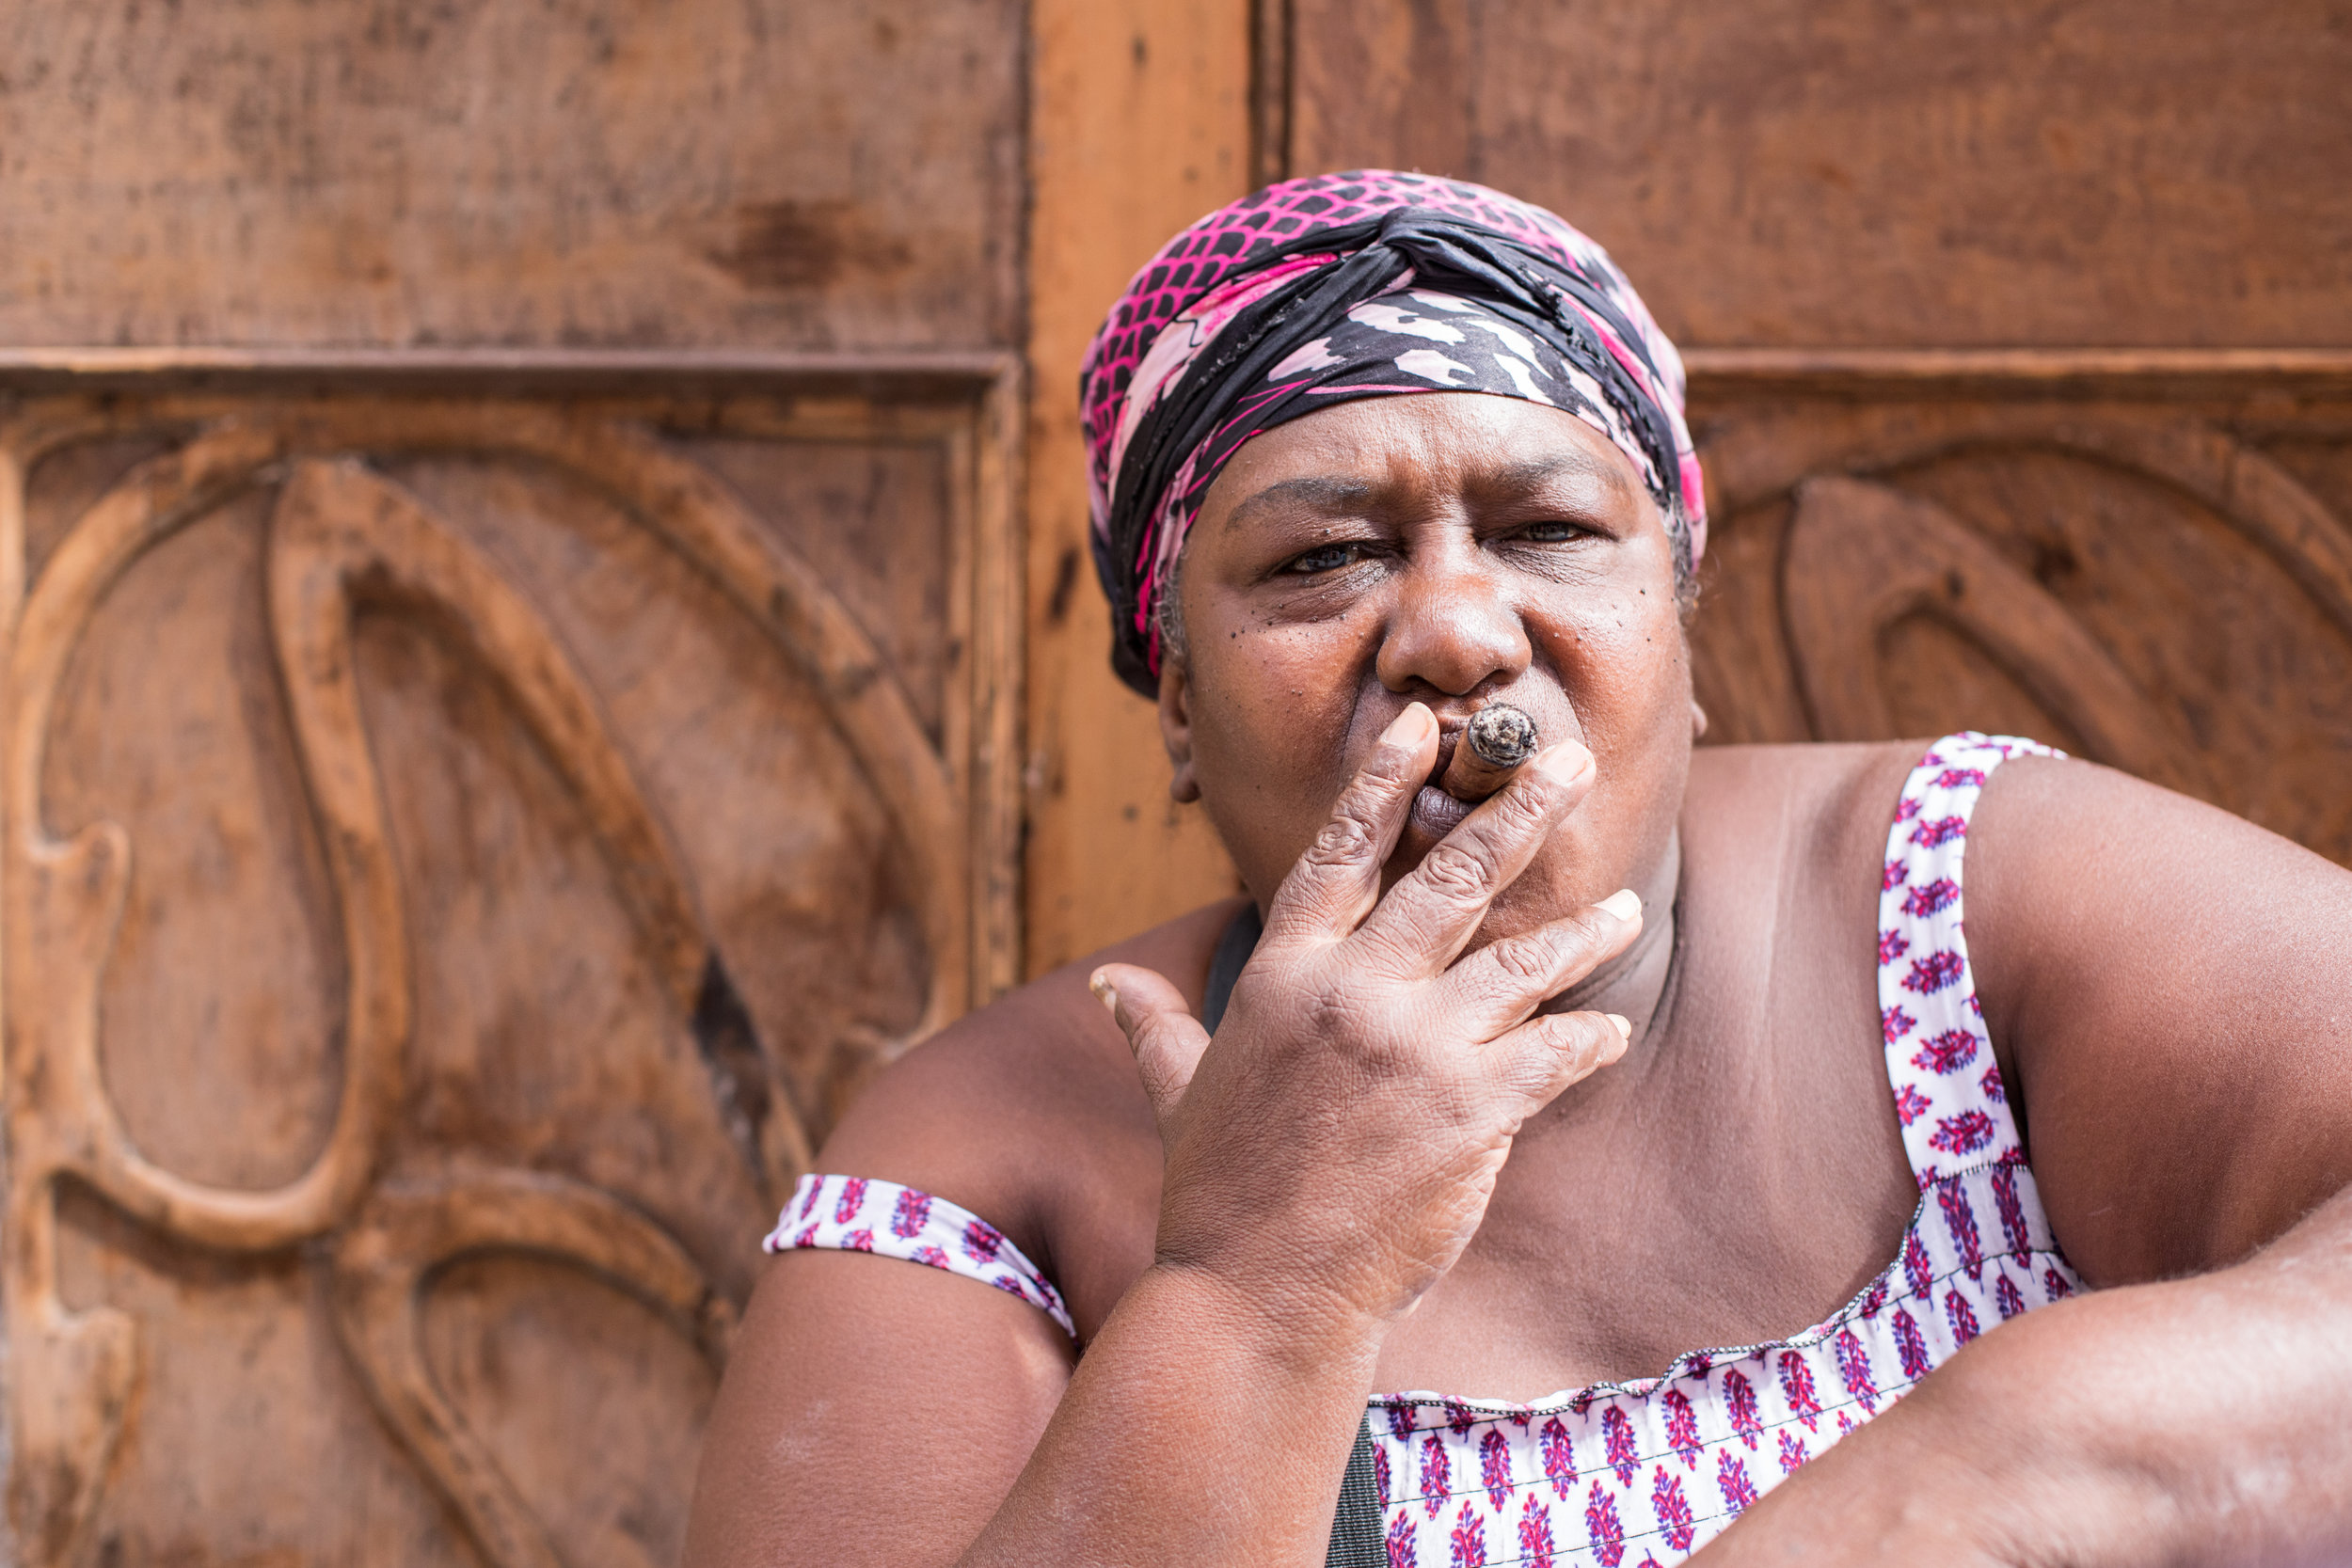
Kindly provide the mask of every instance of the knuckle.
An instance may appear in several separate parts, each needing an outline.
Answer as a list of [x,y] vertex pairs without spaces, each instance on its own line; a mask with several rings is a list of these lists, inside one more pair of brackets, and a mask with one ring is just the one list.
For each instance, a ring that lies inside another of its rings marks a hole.
[[1375,842],[1370,823],[1343,810],[1329,820],[1318,832],[1302,858],[1302,863],[1319,866],[1354,864],[1368,859],[1375,850]]
[[1427,967],[1429,947],[1435,940],[1425,928],[1425,921],[1413,919],[1399,929],[1386,925],[1363,928],[1351,939],[1369,972],[1389,975],[1409,974]]
[[1553,814],[1556,793],[1554,787],[1539,780],[1517,781],[1494,797],[1496,825],[1499,831],[1514,834],[1537,832],[1546,826]]
[[1505,979],[1532,984],[1548,982],[1557,965],[1554,943],[1533,937],[1525,938],[1507,938],[1492,944],[1488,950],[1490,961]]
[[1554,1016],[1549,1033],[1555,1053],[1569,1066],[1578,1069],[1587,1068],[1598,1059],[1607,1038],[1614,1037],[1614,1027],[1597,1014],[1579,1012]]
[[1555,927],[1561,945],[1581,958],[1597,953],[1608,941],[1610,934],[1589,911],[1581,911],[1558,922]]
[[1478,854],[1447,839],[1432,848],[1424,858],[1418,874],[1432,890],[1450,898],[1465,902],[1480,901],[1491,895],[1495,881],[1493,868]]

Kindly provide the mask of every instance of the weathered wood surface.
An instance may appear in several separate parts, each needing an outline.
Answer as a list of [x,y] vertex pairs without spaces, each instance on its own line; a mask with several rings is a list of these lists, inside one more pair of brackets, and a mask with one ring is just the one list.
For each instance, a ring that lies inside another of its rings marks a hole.
[[660,1563],[675,1557],[702,1414],[775,1205],[850,1093],[901,1044],[1018,978],[1021,389],[1025,11],[1010,0],[691,0],[654,8],[598,0],[251,0],[213,7],[42,0],[0,16],[0,627],[8,636],[0,773],[0,1006],[6,1023],[8,1560],[64,1563]]
[[1006,474],[978,457],[1009,412],[1009,385],[976,383],[961,400],[894,404],[844,395],[574,399],[233,395],[37,399],[0,424],[1,514],[27,568],[8,662],[0,897],[6,942],[10,1505],[23,1560],[661,1562],[675,1553],[698,1426],[766,1226],[847,1097],[896,1050],[1012,979],[1010,732],[993,696],[1013,685]]
[[1555,207],[1609,246],[1677,342],[1701,345],[2352,346],[2352,117],[2344,112],[2352,40],[2337,0],[2150,5],[2137,0],[1994,0],[1952,7],[1891,6],[1881,0],[1708,0],[1653,6],[1552,0],[1281,0],[1291,11],[1289,166],[1299,171],[1375,163],[1470,177]]
[[1238,878],[1200,811],[1171,802],[1155,710],[1121,685],[1108,669],[1109,618],[1089,555],[1087,478],[1074,386],[1085,345],[1131,274],[1176,230],[1250,189],[1250,0],[1041,0],[1033,8],[1029,361],[1027,658],[1028,814],[1025,938],[1026,970],[1033,975],[1234,890]]
[[2152,393],[2129,375],[2067,399],[2031,386],[1890,388],[1858,398],[1855,386],[1706,387],[1695,410],[1718,517],[1695,632],[1694,677],[1716,740],[1864,739],[1970,727],[2028,735],[2221,804],[2339,861],[2352,864],[2352,396],[2283,372],[2233,396]]
[[157,5],[133,0],[27,0],[0,11],[0,343],[199,343],[882,346],[1011,345],[1020,321],[1022,13],[1016,0],[861,0],[855,5],[706,0],[650,6],[616,0],[240,0],[240,4]]

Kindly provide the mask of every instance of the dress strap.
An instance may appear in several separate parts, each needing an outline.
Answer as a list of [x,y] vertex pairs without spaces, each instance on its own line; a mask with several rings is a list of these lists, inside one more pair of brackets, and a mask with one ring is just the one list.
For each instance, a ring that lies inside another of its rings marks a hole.
[[1907,1157],[1922,1191],[1959,1171],[2022,1161],[2022,1147],[1982,1019],[1967,953],[1963,914],[1963,863],[1968,821],[1990,771],[2012,755],[2062,755],[2030,740],[1963,731],[1937,740],[1905,782],[1891,829],[1883,874],[1878,944],[1878,987],[1887,1066]]
[[991,1285],[1042,1309],[1075,1339],[1075,1325],[1058,1291],[999,1229],[950,1202],[899,1184],[850,1176],[812,1174],[802,1177],[774,1230],[763,1240],[763,1249],[773,1254],[792,1249],[832,1249],[863,1251],[927,1265]]

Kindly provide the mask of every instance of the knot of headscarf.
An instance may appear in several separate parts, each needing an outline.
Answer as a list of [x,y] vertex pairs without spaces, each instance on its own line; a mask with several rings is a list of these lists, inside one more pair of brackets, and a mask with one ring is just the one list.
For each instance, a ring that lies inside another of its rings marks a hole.
[[1134,277],[1089,348],[1080,383],[1092,465],[1092,546],[1097,570],[1113,606],[1113,668],[1138,691],[1154,692],[1160,661],[1156,605],[1206,492],[1226,462],[1254,435],[1321,407],[1362,397],[1454,389],[1497,393],[1559,407],[1588,423],[1627,455],[1661,508],[1687,520],[1692,561],[1704,547],[1705,515],[1699,471],[1684,419],[1680,358],[1604,251],[1551,213],[1473,184],[1375,170],[1285,182],[1213,214],[1177,236]]

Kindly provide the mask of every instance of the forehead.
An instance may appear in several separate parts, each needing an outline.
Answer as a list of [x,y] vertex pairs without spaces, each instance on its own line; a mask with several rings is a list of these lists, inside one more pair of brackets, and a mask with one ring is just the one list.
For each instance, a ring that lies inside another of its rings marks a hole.
[[1227,463],[1203,499],[1200,521],[1244,523],[1250,502],[1271,489],[1306,482],[1324,487],[1338,485],[1375,493],[1486,490],[1569,483],[1599,493],[1595,498],[1633,506],[1649,500],[1631,464],[1613,443],[1571,413],[1518,398],[1472,392],[1436,392],[1382,396],[1342,403],[1255,436]]

